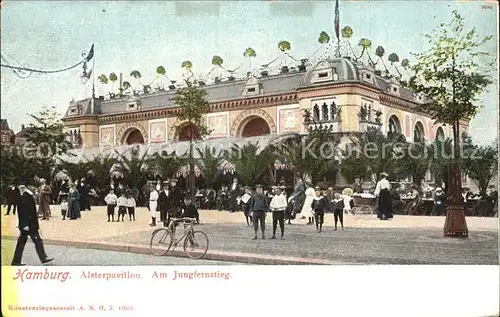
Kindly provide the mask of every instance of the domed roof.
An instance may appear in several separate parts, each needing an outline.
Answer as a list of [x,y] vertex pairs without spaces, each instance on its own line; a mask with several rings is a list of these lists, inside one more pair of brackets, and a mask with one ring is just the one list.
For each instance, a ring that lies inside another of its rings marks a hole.
[[315,73],[319,71],[332,69],[334,73],[338,75],[338,79],[335,81],[346,81],[357,80],[359,79],[357,69],[353,62],[347,58],[336,58],[332,59],[323,60],[318,62],[315,67],[310,68],[305,75],[302,81],[300,86],[307,86],[312,84],[311,81]]

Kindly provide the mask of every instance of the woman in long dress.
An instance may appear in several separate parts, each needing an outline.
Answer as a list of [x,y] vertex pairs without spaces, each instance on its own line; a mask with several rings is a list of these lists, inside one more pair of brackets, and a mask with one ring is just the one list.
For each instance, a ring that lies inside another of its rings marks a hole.
[[313,220],[314,216],[312,208],[312,204],[314,200],[315,192],[315,190],[311,187],[310,187],[306,189],[305,193],[306,197],[299,218],[302,219],[306,218],[308,219],[308,223],[306,224],[310,225],[314,223]]
[[74,220],[80,218],[81,216],[79,202],[80,196],[78,191],[75,186],[75,184],[71,184],[70,189],[68,196],[68,209],[67,216],[70,220]]

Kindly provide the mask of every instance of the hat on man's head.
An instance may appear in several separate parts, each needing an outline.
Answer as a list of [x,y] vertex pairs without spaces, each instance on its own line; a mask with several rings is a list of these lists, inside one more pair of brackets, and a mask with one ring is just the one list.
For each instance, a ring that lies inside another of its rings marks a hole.
[[318,186],[317,185],[314,189],[317,191],[322,189]]
[[246,189],[251,190],[251,187],[249,186],[244,186],[245,191]]
[[19,185],[18,189],[19,187],[19,190],[26,190],[26,186],[24,185]]
[[381,175],[383,177],[388,177],[388,174],[384,172],[382,172]]
[[442,191],[442,188],[441,187],[437,187],[436,190],[437,191]]
[[259,184],[254,186],[256,187],[254,188],[263,188],[263,186]]
[[287,187],[284,185],[279,186],[280,189],[285,190]]

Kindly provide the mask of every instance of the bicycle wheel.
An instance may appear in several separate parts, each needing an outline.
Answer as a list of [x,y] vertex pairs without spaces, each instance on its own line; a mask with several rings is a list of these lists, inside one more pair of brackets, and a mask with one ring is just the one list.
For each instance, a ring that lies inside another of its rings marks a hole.
[[191,233],[187,234],[184,240],[184,251],[189,258],[194,259],[200,259],[205,256],[208,250],[209,246],[209,241],[208,237],[204,232],[200,231],[194,231]]
[[154,255],[158,256],[162,256],[166,255],[169,251],[172,245],[172,237],[169,230],[164,228],[161,228],[154,231],[150,243],[150,252]]

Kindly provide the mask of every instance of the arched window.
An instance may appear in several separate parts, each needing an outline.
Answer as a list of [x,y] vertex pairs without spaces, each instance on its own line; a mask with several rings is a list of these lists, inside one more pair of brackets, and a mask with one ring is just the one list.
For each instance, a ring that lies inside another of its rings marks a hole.
[[420,121],[416,123],[414,127],[414,135],[413,141],[416,142],[420,142],[424,141],[425,138],[424,133],[424,129],[422,124]]
[[328,117],[329,113],[329,108],[327,104],[326,105],[326,101],[322,106],[322,120],[327,121],[330,119]]
[[319,108],[317,104],[315,104],[315,106],[313,108],[313,120],[315,121],[319,121],[320,119],[320,112]]
[[436,132],[436,140],[439,141],[443,141],[445,140],[445,136],[444,131],[442,127],[439,127]]
[[388,124],[388,134],[395,133],[401,133],[401,126],[399,120],[396,116],[392,115],[389,119]]

